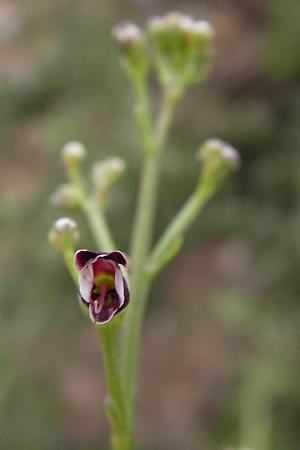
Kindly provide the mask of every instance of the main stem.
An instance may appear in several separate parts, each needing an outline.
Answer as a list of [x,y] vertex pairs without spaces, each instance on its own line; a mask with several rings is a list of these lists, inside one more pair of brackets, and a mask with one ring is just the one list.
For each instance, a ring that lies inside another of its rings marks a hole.
[[[106,381],[112,409],[111,414],[107,413],[111,429],[111,446],[112,450],[131,450],[132,446],[131,436],[126,425],[126,419],[124,399],[120,377],[120,368],[117,351],[116,332],[111,323],[103,326],[97,326],[96,329],[100,338],[103,357]],[[113,241],[102,212],[98,210],[91,199],[87,199],[85,206],[85,212],[96,241],[100,248],[106,251],[113,251],[115,248]]]
[[110,396],[109,401],[109,409],[107,404],[106,410],[111,428],[111,440],[112,450],[131,450],[132,447],[131,436],[127,429],[126,422],[124,400],[120,378],[120,371],[117,351],[116,333],[111,324],[95,327],[100,338],[107,384],[108,391]]
[[[129,305],[123,322],[122,351],[122,356],[121,363],[123,388],[125,399],[127,422],[129,429],[132,429],[135,394],[137,364],[141,329],[149,285],[145,269],[145,263],[149,250],[151,244],[154,218],[157,200],[157,190],[162,156],[162,152],[171,121],[175,105],[174,98],[166,94],[164,97],[162,107],[157,124],[154,137],[149,142],[149,135],[146,135],[143,144],[145,151],[145,156],[138,201],[132,236],[131,255],[132,259],[131,286],[131,301]],[[143,96],[138,100],[143,101]],[[141,111],[146,110],[141,106]]]

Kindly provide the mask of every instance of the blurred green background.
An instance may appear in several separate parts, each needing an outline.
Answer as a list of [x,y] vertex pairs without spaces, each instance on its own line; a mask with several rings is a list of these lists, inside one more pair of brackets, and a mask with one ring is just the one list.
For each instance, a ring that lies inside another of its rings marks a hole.
[[[126,176],[114,192],[108,218],[122,250],[127,249],[137,188],[140,153],[131,115],[132,99],[110,36],[111,25],[120,20],[131,19],[141,23],[153,15],[176,9],[211,21],[217,30],[215,65],[210,81],[189,91],[177,113],[164,163],[156,236],[161,232],[192,190],[198,173],[193,154],[200,143],[209,137],[218,136],[230,142],[241,151],[243,166],[211,203],[192,230],[179,256],[164,272],[153,288],[143,337],[136,434],[141,450],[218,450],[228,447],[246,446],[258,450],[298,450],[300,440],[300,375],[299,371],[300,317],[300,233],[300,132],[300,38],[299,34],[300,4],[298,0],[198,0],[190,1],[52,0],[0,1],[0,146],[1,227],[0,398],[0,450],[108,449],[108,431],[102,408],[105,389],[97,339],[77,307],[75,290],[60,258],[48,245],[46,237],[51,223],[61,214],[48,205],[49,194],[65,179],[58,155],[61,147],[67,140],[81,140],[90,148],[86,170],[92,161],[113,154],[126,158],[128,165]],[[84,221],[76,217],[82,229],[81,247],[93,246]],[[157,88],[154,82],[151,90],[155,104]]]

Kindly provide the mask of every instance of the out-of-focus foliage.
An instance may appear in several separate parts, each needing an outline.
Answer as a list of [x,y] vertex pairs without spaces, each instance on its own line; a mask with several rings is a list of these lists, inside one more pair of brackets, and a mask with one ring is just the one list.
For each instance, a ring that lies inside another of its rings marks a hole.
[[[154,288],[144,337],[137,432],[143,449],[158,449],[252,447],[256,450],[290,450],[298,447],[300,407],[299,364],[300,224],[299,197],[300,140],[299,33],[300,3],[296,0],[252,1],[229,1],[223,2],[188,2],[188,12],[212,21],[218,33],[215,69],[210,82],[199,88],[193,88],[180,106],[163,169],[157,231],[161,231],[192,190],[197,177],[194,153],[199,144],[208,137],[218,136],[229,141],[242,152],[243,168],[209,206],[191,233],[186,246]],[[107,434],[101,407],[104,391],[96,339],[77,307],[75,290],[61,260],[48,246],[46,237],[50,225],[60,214],[48,205],[48,197],[64,176],[58,160],[59,149],[67,140],[82,140],[89,149],[89,162],[113,154],[127,159],[127,173],[114,194],[108,216],[121,248],[126,250],[131,225],[140,158],[136,135],[130,115],[131,97],[110,37],[110,26],[120,19],[130,18],[138,21],[174,7],[183,9],[183,2],[121,2],[117,1],[40,2],[29,0],[0,4],[0,43],[1,61],[0,92],[1,164],[0,168],[2,249],[1,253],[0,376],[0,449],[62,449],[69,450],[106,448]],[[85,247],[94,245],[87,234],[80,244]],[[83,237],[87,226],[78,216]],[[152,84],[153,102],[156,106],[156,85]]]

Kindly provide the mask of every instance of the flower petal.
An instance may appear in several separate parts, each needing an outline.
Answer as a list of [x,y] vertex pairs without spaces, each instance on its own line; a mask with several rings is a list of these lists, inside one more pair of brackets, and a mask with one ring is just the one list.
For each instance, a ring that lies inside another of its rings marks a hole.
[[78,271],[79,271],[86,265],[88,261],[95,258],[100,255],[103,255],[103,253],[96,252],[85,249],[81,249],[76,252],[74,256],[75,264]]
[[117,294],[119,298],[120,303],[119,307],[123,307],[122,306],[124,302],[124,288],[123,275],[121,270],[119,266],[115,262],[111,260],[107,260],[114,268],[114,286]]
[[93,287],[94,283],[94,279],[93,268],[92,264],[88,264],[80,270],[78,275],[79,291],[81,297],[83,301],[87,302],[85,303],[90,303],[91,299],[91,294]]
[[104,259],[109,259],[115,262],[115,263],[123,265],[125,267],[127,267],[127,263],[125,255],[122,252],[118,251],[114,251],[110,253],[104,253],[102,254]]
[[117,306],[113,306],[109,308],[105,308],[105,307],[99,312],[101,313],[96,313],[95,311],[93,302],[91,302],[89,306],[89,311],[90,317],[93,323],[100,324],[106,323],[118,312],[118,308]]
[[116,264],[112,261],[105,260],[102,255],[98,255],[94,260],[92,264],[93,268],[94,277],[95,277],[102,272],[107,272],[112,274],[113,276],[115,269]]
[[120,312],[128,305],[129,301],[129,288],[127,283],[126,278],[123,278],[124,288],[124,301],[123,305],[120,305],[120,306],[116,313],[117,315]]

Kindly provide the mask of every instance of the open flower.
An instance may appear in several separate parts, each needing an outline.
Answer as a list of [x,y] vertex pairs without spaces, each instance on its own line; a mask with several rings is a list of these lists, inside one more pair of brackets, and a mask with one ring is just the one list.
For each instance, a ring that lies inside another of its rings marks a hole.
[[119,251],[115,251],[110,253],[101,253],[83,249],[76,252],[74,257],[76,267],[79,273],[78,279],[80,296],[83,302],[89,309],[90,317],[93,322],[97,324],[102,324],[107,322],[116,314],[125,308],[129,301],[129,290],[124,267],[127,268],[127,262],[123,253]]

